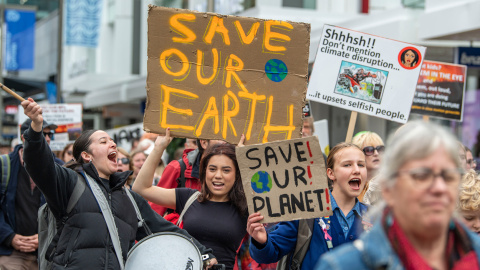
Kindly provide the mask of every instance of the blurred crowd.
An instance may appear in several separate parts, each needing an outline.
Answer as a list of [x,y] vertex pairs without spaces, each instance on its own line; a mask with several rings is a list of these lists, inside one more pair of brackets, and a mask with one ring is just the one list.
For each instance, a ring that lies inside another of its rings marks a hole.
[[[259,213],[248,213],[247,205],[234,145],[217,140],[182,139],[183,146],[175,149],[169,158],[165,153],[172,140],[168,128],[165,136],[147,134],[132,143],[132,152],[121,148],[103,131],[86,131],[72,144],[68,144],[61,152],[53,153],[48,146],[56,128],[55,124],[44,121],[37,103],[30,99],[21,103],[29,119],[21,125],[21,141],[16,141],[8,155],[2,155],[2,180],[0,218],[0,269],[39,269],[61,269],[122,269],[129,250],[139,241],[154,232],[174,232],[188,236],[204,256],[204,267],[208,269],[480,269],[480,177],[477,171],[478,147],[472,152],[442,127],[427,121],[412,121],[399,128],[391,137],[382,139],[376,132],[363,131],[356,134],[352,141],[338,144],[327,153],[313,153],[324,156],[333,212],[332,216],[267,224],[262,224],[263,216]],[[39,238],[39,208],[46,203],[57,222],[56,231],[52,240]],[[104,195],[116,226],[116,238],[106,218],[95,202],[99,196],[91,186],[94,181]],[[303,136],[314,136],[313,117],[304,118]],[[88,187],[79,195],[75,204],[69,205],[79,181],[86,181]],[[243,136],[237,146],[243,146]]]

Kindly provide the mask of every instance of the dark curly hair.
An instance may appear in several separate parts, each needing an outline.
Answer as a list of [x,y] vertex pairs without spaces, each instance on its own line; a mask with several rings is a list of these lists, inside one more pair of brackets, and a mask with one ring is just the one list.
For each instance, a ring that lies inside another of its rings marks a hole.
[[224,144],[216,144],[209,147],[205,150],[205,154],[202,158],[200,164],[200,173],[199,177],[202,184],[201,194],[199,197],[199,202],[204,202],[208,200],[211,196],[211,192],[206,184],[206,173],[208,164],[210,159],[214,156],[219,155],[223,155],[229,158],[233,163],[235,167],[235,182],[232,188],[228,193],[228,197],[232,203],[242,215],[246,216],[248,213],[248,209],[240,173],[235,152],[235,146],[231,144],[226,143]]

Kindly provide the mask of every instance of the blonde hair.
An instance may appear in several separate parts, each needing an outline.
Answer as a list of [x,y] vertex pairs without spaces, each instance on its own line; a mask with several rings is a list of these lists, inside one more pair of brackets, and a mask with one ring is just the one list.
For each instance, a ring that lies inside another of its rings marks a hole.
[[458,210],[463,211],[476,211],[480,210],[480,176],[476,174],[475,170],[469,170],[464,176],[461,183],[459,197],[458,206]]
[[374,132],[366,131],[359,134],[355,135],[353,139],[352,138],[352,143],[356,145],[361,148],[365,147],[366,146],[380,145],[384,145],[384,143],[380,136],[376,133]]

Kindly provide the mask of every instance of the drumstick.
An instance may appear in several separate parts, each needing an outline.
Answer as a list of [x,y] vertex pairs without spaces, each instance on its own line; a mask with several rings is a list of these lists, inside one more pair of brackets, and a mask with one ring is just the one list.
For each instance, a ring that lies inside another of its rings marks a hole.
[[0,88],[4,90],[8,93],[14,97],[18,100],[22,102],[25,100],[24,98],[20,96],[12,90],[7,87],[4,85],[0,83]]

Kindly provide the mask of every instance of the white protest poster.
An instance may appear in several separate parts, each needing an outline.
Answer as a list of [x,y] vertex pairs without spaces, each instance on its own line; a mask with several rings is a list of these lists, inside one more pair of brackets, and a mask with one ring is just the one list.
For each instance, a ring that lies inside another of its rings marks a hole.
[[140,139],[143,134],[144,134],[143,127],[143,123],[136,123],[138,124],[134,124],[125,126],[118,128],[107,130],[104,131],[114,140],[117,145],[117,147],[121,147],[127,151],[128,152],[129,152],[133,149],[131,149],[131,144],[134,139]]
[[[82,104],[39,104],[42,109],[44,120],[50,124],[54,124],[58,126],[54,136],[50,143],[50,147],[52,151],[61,151],[67,144],[72,143],[79,137],[82,131],[82,127],[83,123],[82,116],[83,109]],[[24,113],[23,106],[18,105],[19,126],[28,118]]]
[[307,99],[338,107],[397,122],[406,123],[409,116],[416,85],[421,68],[426,48],[424,47],[385,38],[330,25],[325,25],[322,34],[307,92]]
[[329,216],[332,212],[324,161],[319,142],[316,136],[310,137],[245,146],[236,148],[236,154],[247,201],[249,213],[260,212],[264,218],[261,222],[266,223],[294,220],[316,217]]

